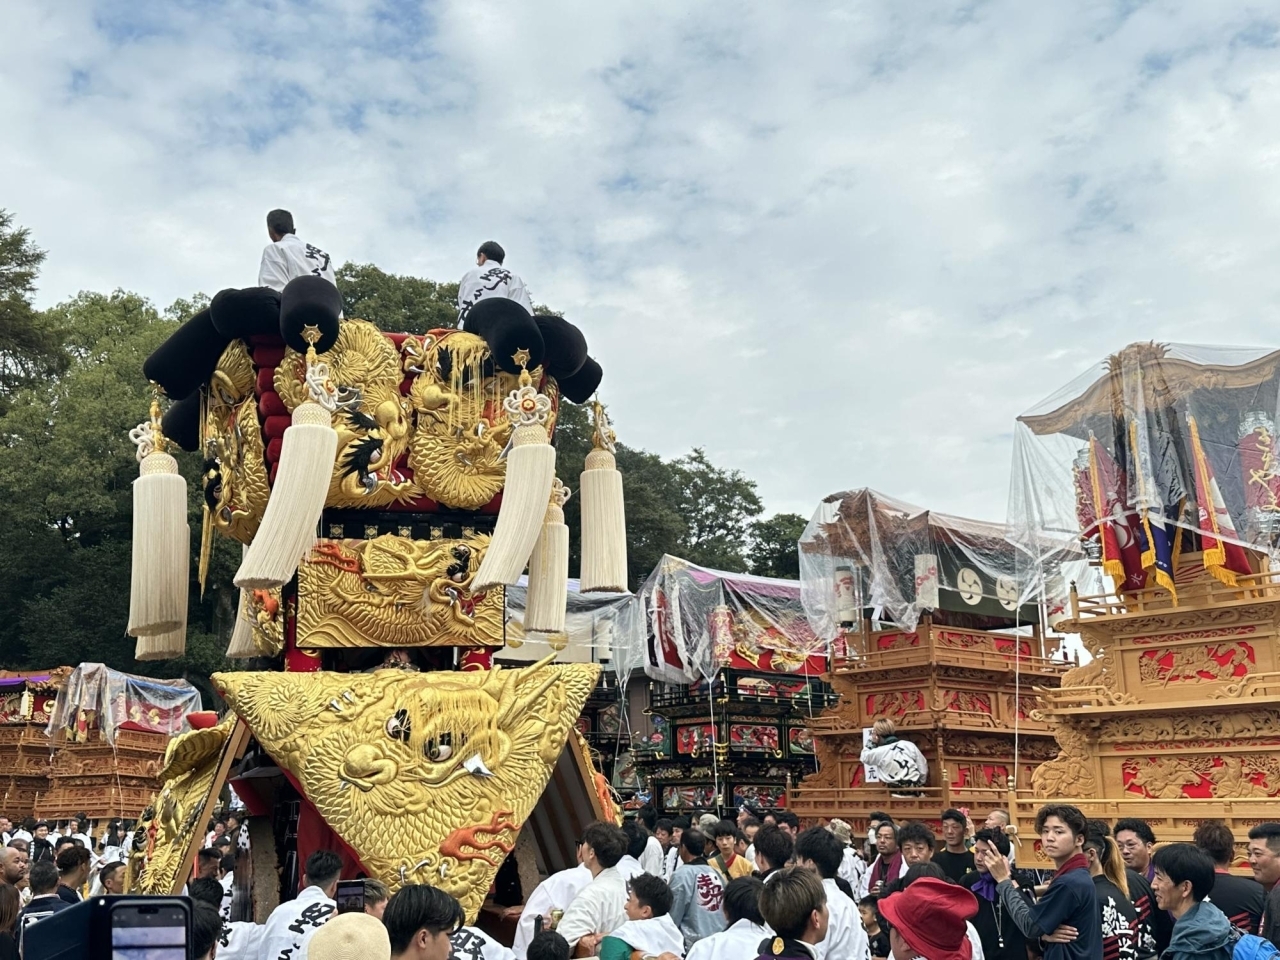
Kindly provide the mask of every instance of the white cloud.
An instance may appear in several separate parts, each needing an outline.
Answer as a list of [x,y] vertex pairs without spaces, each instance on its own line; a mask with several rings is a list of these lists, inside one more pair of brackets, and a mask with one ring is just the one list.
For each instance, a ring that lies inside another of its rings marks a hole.
[[563,3],[254,2],[149,4],[9,2],[0,47],[0,199],[49,251],[40,300],[50,304],[81,289],[133,288],[157,300],[252,283],[267,208],[291,207],[303,234],[343,258],[446,280],[463,272],[479,240],[500,238],[537,295],[581,325],[606,371],[605,391],[624,441],[675,456],[694,446],[758,479],[769,507],[808,513],[826,492],[863,485],[952,512],[1003,517],[1013,417],[1107,353],[1133,339],[1275,344],[1280,79],[1276,28],[1246,3],[1017,3],[808,5],[660,3],[624,8]]

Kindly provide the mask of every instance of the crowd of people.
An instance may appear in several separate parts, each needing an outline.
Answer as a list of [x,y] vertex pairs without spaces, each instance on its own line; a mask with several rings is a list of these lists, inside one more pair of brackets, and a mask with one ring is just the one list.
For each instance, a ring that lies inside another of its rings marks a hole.
[[1006,811],[992,810],[979,826],[963,810],[943,810],[939,837],[925,822],[896,823],[885,813],[873,813],[865,842],[840,820],[802,830],[794,813],[741,810],[735,822],[708,815],[659,820],[648,810],[622,828],[594,823],[579,840],[579,866],[553,875],[539,886],[524,907],[514,945],[516,960],[543,960],[533,944],[550,927],[563,938],[568,957],[602,956],[608,960],[731,960],[772,957],[806,960],[1029,960],[1182,960],[1280,956],[1280,824],[1262,823],[1249,831],[1248,858],[1254,878],[1229,873],[1237,858],[1233,832],[1220,820],[1199,823],[1192,843],[1160,843],[1150,825],[1139,819],[1093,820],[1071,805],[1048,804],[1035,819],[1040,852],[1054,863],[1052,871],[1017,867],[1017,837]]
[[[923,822],[897,823],[885,813],[873,813],[865,839],[839,819],[803,830],[792,812],[742,809],[734,821],[711,814],[660,820],[650,808],[622,824],[592,823],[577,840],[577,866],[546,877],[524,904],[511,949],[467,921],[457,899],[428,885],[404,885],[393,896],[379,880],[363,880],[363,911],[339,914],[336,897],[343,862],[333,851],[319,850],[306,859],[299,895],[277,907],[262,924],[231,918],[236,851],[247,845],[247,832],[236,814],[212,823],[186,891],[192,900],[194,957],[225,960],[556,960],[596,956],[611,960],[872,960],[1181,960],[1280,957],[1280,823],[1260,823],[1248,832],[1247,858],[1254,877],[1235,876],[1236,838],[1220,820],[1199,823],[1192,843],[1160,843],[1150,825],[1139,819],[1089,820],[1074,806],[1049,803],[1035,818],[1041,853],[1055,864],[1051,871],[1017,866],[1017,837],[1004,810],[992,810],[979,826],[962,810],[943,810],[939,837]],[[0,960],[19,957],[22,932],[91,894],[123,891],[125,825],[112,821],[93,842],[86,817],[60,825],[28,820],[16,827],[0,816]]]

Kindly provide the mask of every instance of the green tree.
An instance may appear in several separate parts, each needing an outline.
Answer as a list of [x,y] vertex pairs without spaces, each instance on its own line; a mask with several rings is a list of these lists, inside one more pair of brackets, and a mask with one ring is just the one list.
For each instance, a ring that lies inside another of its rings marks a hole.
[[725,470],[714,466],[701,448],[695,448],[691,453],[672,462],[674,506],[687,526],[679,544],[680,556],[695,564],[731,572],[745,572],[749,566],[747,554],[751,521],[761,513],[763,508],[754,483],[737,470]]
[[342,296],[345,316],[367,320],[387,332],[424,333],[431,329],[453,328],[457,326],[458,283],[441,283],[418,277],[390,274],[371,264],[355,264],[347,261],[336,272],[337,285]]
[[[138,469],[127,431],[146,417],[151,394],[140,372],[143,359],[176,328],[176,318],[190,314],[192,301],[178,302],[164,316],[138,295],[117,292],[111,295],[84,293],[45,312],[44,322],[64,331],[68,362],[62,373],[20,389],[0,418],[0,528],[6,531],[6,549],[0,552],[0,600],[8,614],[0,623],[0,662],[36,668],[98,660],[116,668],[136,671],[133,640],[124,634],[128,611],[132,521],[132,484]],[[206,685],[209,671],[220,668],[230,626],[226,621],[231,557],[225,552],[210,584],[219,584],[202,603],[194,593],[189,614],[188,652],[182,659],[147,663],[145,673],[159,676],[183,676]],[[190,490],[193,546],[198,549],[200,525],[197,457],[182,456]]]
[[14,227],[12,214],[0,208],[0,412],[4,409],[19,389],[55,374],[65,367],[66,357],[62,349],[61,333],[48,317],[35,309],[32,303],[39,268],[46,254],[31,241],[28,229]]
[[780,513],[763,520],[758,520],[750,525],[750,573],[760,576],[793,579],[799,579],[799,563],[798,542],[806,526],[806,520],[797,513]]

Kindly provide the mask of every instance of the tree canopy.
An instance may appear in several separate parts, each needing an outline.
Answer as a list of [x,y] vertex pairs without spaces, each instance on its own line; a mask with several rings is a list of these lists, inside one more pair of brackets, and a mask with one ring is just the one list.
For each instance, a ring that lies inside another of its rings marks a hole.
[[[202,294],[159,309],[139,294],[85,292],[44,311],[31,302],[43,254],[5,211],[0,211],[0,527],[6,534],[0,554],[0,665],[37,668],[97,660],[135,673],[134,641],[125,635],[130,577],[132,486],[138,469],[128,431],[147,416],[151,392],[141,372],[143,360],[184,320],[208,302]],[[630,586],[639,586],[665,553],[726,571],[796,576],[796,539],[804,524],[794,513],[759,520],[763,508],[754,482],[738,471],[716,467],[701,448],[673,460],[619,443],[616,457],[625,482]],[[237,547],[217,537],[207,591],[202,599],[195,581],[201,524],[200,461],[196,455],[179,455],[188,482],[193,559],[187,654],[179,660],[146,663],[145,673],[162,677],[183,676],[207,691],[209,673],[229,666],[223,655],[233,625],[238,594],[230,582],[240,556]],[[375,266],[347,263],[337,273],[347,315],[366,318],[388,331],[422,331],[455,325],[457,285],[386,273]],[[576,491],[593,430],[588,408],[563,403],[557,433],[558,475]],[[578,572],[580,513],[575,497],[565,510],[572,532],[571,574]]]

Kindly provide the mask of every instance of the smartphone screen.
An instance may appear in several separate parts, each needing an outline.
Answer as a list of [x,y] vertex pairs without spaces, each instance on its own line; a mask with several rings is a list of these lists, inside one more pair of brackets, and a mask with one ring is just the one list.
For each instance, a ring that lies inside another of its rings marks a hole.
[[362,913],[364,909],[364,880],[345,880],[338,883],[335,899],[338,914],[354,912]]
[[180,903],[150,904],[126,901],[113,904],[111,912],[112,960],[188,960],[188,913]]

